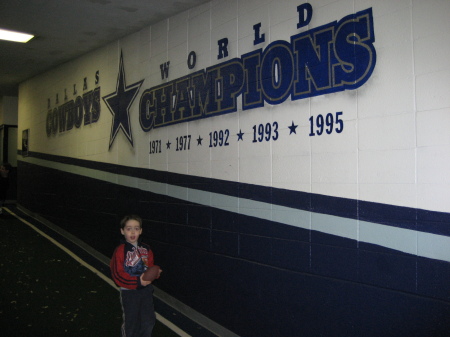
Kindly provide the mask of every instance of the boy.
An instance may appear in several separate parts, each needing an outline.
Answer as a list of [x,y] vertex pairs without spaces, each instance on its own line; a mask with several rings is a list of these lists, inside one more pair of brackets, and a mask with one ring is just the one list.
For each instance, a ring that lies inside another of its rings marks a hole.
[[150,285],[151,281],[145,281],[142,276],[145,270],[154,265],[154,261],[153,254],[148,245],[139,241],[139,238],[142,233],[142,219],[138,216],[134,215],[124,216],[120,224],[121,228],[121,234],[124,235],[125,240],[116,248],[110,263],[111,272],[113,280],[120,288],[120,295],[123,313],[122,336],[127,337],[141,336],[150,337],[156,320],[153,303],[153,287]]

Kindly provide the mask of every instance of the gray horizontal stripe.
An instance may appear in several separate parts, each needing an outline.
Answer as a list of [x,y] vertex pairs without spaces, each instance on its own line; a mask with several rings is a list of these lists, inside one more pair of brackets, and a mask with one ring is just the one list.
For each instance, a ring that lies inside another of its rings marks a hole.
[[228,211],[301,228],[308,229],[363,242],[377,245],[418,256],[450,262],[450,237],[407,229],[358,220],[317,213],[230,196],[157,182],[92,169],[30,157],[23,157],[22,161],[33,164],[124,186],[137,188],[146,191]]

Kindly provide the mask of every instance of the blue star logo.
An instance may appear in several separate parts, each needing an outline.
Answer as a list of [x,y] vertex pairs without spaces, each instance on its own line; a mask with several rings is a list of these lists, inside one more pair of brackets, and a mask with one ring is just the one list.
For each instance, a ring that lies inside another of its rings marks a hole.
[[296,134],[296,129],[298,126],[299,125],[295,125],[293,121],[292,122],[291,126],[288,126],[288,127],[290,130],[289,136],[290,135],[293,133]]
[[238,140],[236,141],[243,140],[243,136],[244,134],[240,129],[240,132],[236,135],[238,136]]
[[130,120],[130,115],[129,110],[144,80],[140,81],[128,86],[126,85],[122,51],[121,53],[119,68],[119,73],[117,78],[116,91],[106,96],[102,97],[105,103],[113,116],[113,121],[111,129],[111,133],[109,147],[110,150],[119,130],[121,129],[133,147],[133,141]]

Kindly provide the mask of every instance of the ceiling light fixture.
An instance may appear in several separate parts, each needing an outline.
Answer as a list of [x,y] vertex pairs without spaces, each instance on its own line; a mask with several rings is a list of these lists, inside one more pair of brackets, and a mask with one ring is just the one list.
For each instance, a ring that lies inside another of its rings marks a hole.
[[0,30],[0,39],[3,40],[25,43],[32,39],[35,36],[29,34],[12,31],[1,29]]

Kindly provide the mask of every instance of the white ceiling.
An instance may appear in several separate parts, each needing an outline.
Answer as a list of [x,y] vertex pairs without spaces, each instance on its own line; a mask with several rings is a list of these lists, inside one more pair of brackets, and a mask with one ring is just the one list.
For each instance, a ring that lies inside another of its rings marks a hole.
[[0,40],[0,96],[16,96],[18,92],[18,84],[30,78],[115,40],[140,30],[145,27],[210,0],[58,0],[0,0],[0,28],[20,31],[33,34],[37,36],[26,44],[9,42]]

